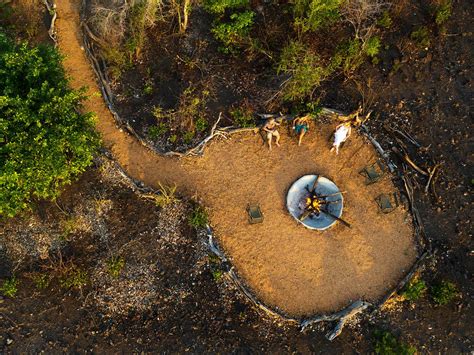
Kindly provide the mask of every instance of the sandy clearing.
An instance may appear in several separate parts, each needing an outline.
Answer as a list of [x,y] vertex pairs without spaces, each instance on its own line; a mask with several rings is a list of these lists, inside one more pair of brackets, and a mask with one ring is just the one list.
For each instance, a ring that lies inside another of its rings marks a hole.
[[[298,147],[293,139],[283,134],[282,147],[270,152],[263,148],[260,137],[250,133],[233,135],[231,139],[214,141],[209,145],[203,157],[181,159],[161,157],[147,149],[132,137],[116,127],[113,117],[98,94],[85,101],[85,110],[96,112],[98,117],[97,129],[101,132],[105,144],[129,174],[151,186],[176,183],[182,193],[198,196],[210,210],[211,222],[222,245],[243,279],[264,302],[295,316],[336,310],[359,298],[375,300],[396,284],[415,260],[416,254],[411,219],[407,211],[400,208],[390,215],[379,214],[373,198],[382,192],[394,191],[394,187],[388,177],[374,185],[365,186],[362,177],[357,173],[362,167],[376,159],[374,148],[362,137],[353,136],[337,158],[330,154],[326,143],[333,126],[313,127],[302,147]],[[354,225],[350,230],[339,224],[325,232],[310,231],[299,225],[289,216],[284,205],[286,192],[293,181],[305,173],[319,173],[331,179],[343,190],[347,191],[343,217]],[[60,51],[67,56],[64,63],[75,87],[87,86],[90,94],[99,92],[93,73],[81,47],[78,0],[62,0],[57,2],[58,18],[57,24]],[[249,226],[245,211],[248,202],[259,202],[266,218],[263,224]]]

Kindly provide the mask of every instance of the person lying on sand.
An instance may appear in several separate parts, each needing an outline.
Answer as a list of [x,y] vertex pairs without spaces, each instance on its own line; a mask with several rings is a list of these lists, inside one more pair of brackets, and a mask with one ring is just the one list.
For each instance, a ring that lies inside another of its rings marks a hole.
[[351,122],[344,122],[346,123],[342,123],[337,126],[334,135],[334,142],[332,147],[330,151],[336,151],[336,155],[338,154],[340,145],[348,139],[351,133]]
[[295,132],[298,137],[298,146],[300,146],[304,135],[309,129],[309,124],[311,116],[307,115],[302,117],[298,117],[293,120],[293,128]]
[[275,141],[275,145],[280,146],[279,142],[280,140],[280,135],[276,127],[280,125],[275,119],[276,118],[269,118],[264,125],[262,129],[266,132],[267,139],[269,148],[269,150],[272,150],[272,137],[274,136],[276,140]]

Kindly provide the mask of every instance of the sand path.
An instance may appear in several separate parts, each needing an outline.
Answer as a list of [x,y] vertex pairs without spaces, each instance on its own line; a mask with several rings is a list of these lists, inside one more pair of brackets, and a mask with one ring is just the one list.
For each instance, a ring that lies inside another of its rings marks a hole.
[[[328,126],[313,128],[307,137],[304,146],[298,147],[289,135],[283,134],[283,146],[270,152],[263,148],[259,136],[250,133],[233,135],[231,139],[211,142],[203,157],[186,159],[166,158],[153,153],[128,134],[116,127],[113,117],[99,94],[93,95],[84,104],[85,110],[95,112],[99,118],[97,126],[106,147],[110,149],[117,160],[130,175],[155,188],[159,182],[166,184],[177,184],[181,193],[198,196],[210,210],[210,219],[221,244],[244,280],[264,302],[295,316],[336,310],[356,299],[375,300],[395,284],[409,268],[416,256],[410,215],[401,208],[388,215],[379,214],[372,198],[383,192],[395,191],[389,178],[367,187],[357,172],[369,162],[375,161],[376,155],[373,148],[364,138],[355,135],[337,158],[329,153],[326,142],[333,128]],[[308,230],[297,224],[287,213],[284,204],[286,192],[293,181],[305,173],[318,173],[330,178],[343,190],[347,191],[343,217],[352,223],[352,230],[339,224],[327,231],[321,233]],[[90,95],[99,92],[93,72],[83,50],[79,22],[79,0],[62,0],[57,2],[59,47],[66,57],[64,64],[74,87],[88,86]],[[265,222],[257,225],[248,225],[245,209],[248,202],[259,202],[265,215]]]

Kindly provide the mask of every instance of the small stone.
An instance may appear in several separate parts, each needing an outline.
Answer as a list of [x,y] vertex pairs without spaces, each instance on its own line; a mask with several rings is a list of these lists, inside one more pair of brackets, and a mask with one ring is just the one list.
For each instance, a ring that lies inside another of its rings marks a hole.
[[6,344],[9,345],[10,345],[14,342],[13,339],[8,338],[6,341]]

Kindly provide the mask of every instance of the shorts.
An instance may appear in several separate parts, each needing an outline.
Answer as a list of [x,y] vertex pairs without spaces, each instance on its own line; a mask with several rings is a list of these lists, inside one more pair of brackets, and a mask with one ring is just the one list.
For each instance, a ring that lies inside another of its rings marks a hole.
[[271,139],[273,136],[278,137],[279,135],[279,134],[277,130],[273,130],[275,131],[267,132],[267,139]]
[[300,125],[297,124],[295,127],[295,132],[298,134],[300,134],[303,129],[305,133],[308,132],[308,125],[304,124]]

